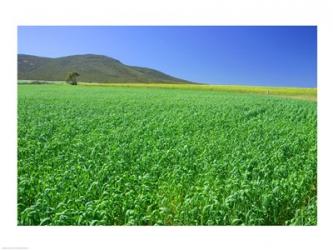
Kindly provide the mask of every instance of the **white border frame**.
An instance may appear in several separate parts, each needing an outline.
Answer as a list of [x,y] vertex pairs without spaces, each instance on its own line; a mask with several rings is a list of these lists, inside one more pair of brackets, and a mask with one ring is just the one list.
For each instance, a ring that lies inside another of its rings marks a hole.
[[[0,105],[1,114],[0,145],[1,158],[0,169],[0,190],[1,194],[0,219],[0,247],[26,247],[31,250],[40,249],[103,249],[107,247],[119,248],[168,249],[188,248],[201,249],[219,248],[254,249],[315,249],[322,247],[329,250],[333,246],[329,231],[332,224],[332,213],[333,209],[331,196],[333,171],[332,152],[332,97],[333,93],[332,68],[332,48],[333,44],[331,23],[332,1],[312,0],[234,0],[230,1],[214,0],[199,1],[195,0],[176,0],[160,1],[146,0],[134,1],[126,0],[118,1],[96,0],[88,4],[83,1],[50,1],[34,0],[26,1],[12,0],[2,4],[1,23],[1,69],[5,69],[2,73]],[[283,226],[273,227],[103,227],[16,227],[16,150],[16,111],[17,94],[16,75],[17,25],[318,25],[318,163],[318,226],[306,227]]]

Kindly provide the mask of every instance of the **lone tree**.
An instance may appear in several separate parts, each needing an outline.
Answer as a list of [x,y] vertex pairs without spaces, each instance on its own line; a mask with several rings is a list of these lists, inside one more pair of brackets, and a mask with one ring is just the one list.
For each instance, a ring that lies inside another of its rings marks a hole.
[[66,79],[66,82],[72,85],[77,85],[77,77],[81,76],[80,75],[79,73],[75,72],[69,72]]

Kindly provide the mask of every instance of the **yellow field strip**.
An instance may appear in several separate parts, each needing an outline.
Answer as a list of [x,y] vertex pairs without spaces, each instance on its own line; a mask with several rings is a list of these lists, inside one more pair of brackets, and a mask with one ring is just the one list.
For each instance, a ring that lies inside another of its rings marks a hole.
[[316,101],[317,97],[317,88],[298,88],[276,87],[254,86],[225,85],[218,85],[184,84],[176,84],[154,83],[79,83],[79,85],[86,86],[118,87],[144,88],[155,88],[174,89],[197,90],[219,91],[224,92],[247,93],[259,94],[266,95],[275,95],[283,97],[313,101]]

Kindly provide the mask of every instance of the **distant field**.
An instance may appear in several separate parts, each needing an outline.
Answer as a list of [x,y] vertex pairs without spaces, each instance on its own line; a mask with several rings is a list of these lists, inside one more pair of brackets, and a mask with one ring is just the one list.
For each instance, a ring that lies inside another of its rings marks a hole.
[[121,83],[103,84],[86,83],[82,83],[81,85],[90,86],[99,86],[122,87],[127,87],[150,88],[158,88],[175,89],[198,90],[220,91],[223,92],[248,93],[262,94],[267,95],[278,95],[290,97],[297,97],[311,100],[315,100],[317,95],[317,88],[300,88],[274,87],[256,86],[222,85],[215,85],[193,84],[165,84],[153,83],[145,84],[139,83],[125,84]]
[[68,86],[60,83],[52,85],[18,85],[18,225],[317,225],[317,103],[309,100],[316,100],[316,89],[295,89],[256,87],[158,84],[121,84]]
[[[79,83],[79,85],[88,86],[119,87],[142,88],[157,88],[174,89],[197,90],[218,91],[223,92],[246,93],[251,93],[265,95],[269,95],[273,96],[276,95],[289,98],[302,99],[312,101],[316,101],[317,97],[317,88],[300,88],[278,87],[254,86],[228,85],[216,85],[194,84],[186,84],[180,83],[176,84],[158,83]],[[51,83],[61,84],[65,84],[65,82],[59,81],[48,81]],[[20,80],[19,83],[24,84],[30,83],[33,81],[26,81]]]

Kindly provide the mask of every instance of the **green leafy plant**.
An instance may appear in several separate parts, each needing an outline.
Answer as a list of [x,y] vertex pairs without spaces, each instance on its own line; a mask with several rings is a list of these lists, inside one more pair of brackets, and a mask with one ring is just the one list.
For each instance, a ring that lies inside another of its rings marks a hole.
[[18,225],[316,225],[317,221],[317,115],[316,102],[261,95],[192,90],[153,88],[103,87],[91,87],[79,86],[74,89],[65,85],[18,85]]

